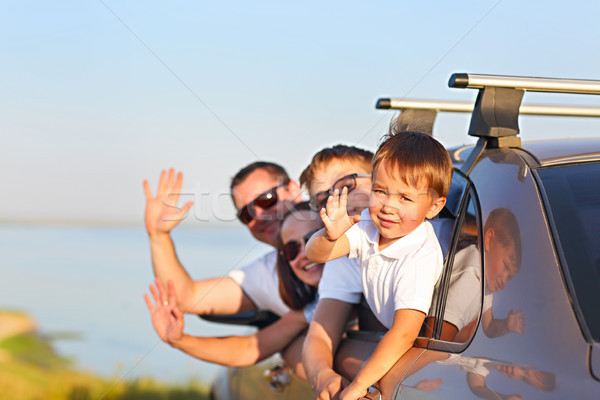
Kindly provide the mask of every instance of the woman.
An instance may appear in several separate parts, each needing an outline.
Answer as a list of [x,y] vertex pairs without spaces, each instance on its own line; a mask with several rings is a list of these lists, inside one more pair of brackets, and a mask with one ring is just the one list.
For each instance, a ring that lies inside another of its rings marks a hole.
[[[281,282],[285,282],[280,288],[280,294],[292,310],[271,325],[249,336],[209,337],[192,336],[183,333],[184,325],[183,314],[177,307],[175,288],[172,281],[168,281],[168,289],[164,288],[159,279],[155,280],[156,288],[150,284],[150,290],[154,299],[155,305],[145,293],[146,303],[151,314],[153,325],[161,339],[173,347],[202,360],[227,366],[238,367],[252,365],[284,349],[293,342],[293,351],[283,358],[295,357],[292,365],[300,366],[300,351],[302,343],[300,339],[293,341],[309,325],[302,309],[314,299],[323,268],[323,264],[314,264],[307,260],[304,254],[304,248],[307,236],[322,227],[319,215],[309,209],[308,203],[298,203],[282,218],[278,247],[279,256],[278,267]],[[295,371],[303,376],[303,371]]]

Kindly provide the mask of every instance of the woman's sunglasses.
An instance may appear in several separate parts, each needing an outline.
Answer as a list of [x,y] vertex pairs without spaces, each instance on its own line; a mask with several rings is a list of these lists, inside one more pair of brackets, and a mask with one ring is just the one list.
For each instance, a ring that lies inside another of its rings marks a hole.
[[313,234],[319,230],[309,232],[300,239],[294,239],[287,242],[283,245],[283,252],[286,258],[290,262],[297,258],[301,250],[303,244],[305,245]]
[[277,188],[288,185],[289,181],[272,188],[256,197],[254,200],[238,210],[237,217],[242,223],[246,225],[250,223],[256,216],[255,206],[256,206],[264,210],[268,209],[275,205],[278,201]]
[[356,178],[370,178],[372,175],[364,174],[360,174],[356,173],[349,175],[345,176],[335,182],[331,188],[327,190],[319,192],[310,198],[309,205],[312,210],[318,212],[326,205],[327,200],[333,193],[335,189],[338,189],[340,193],[345,186],[348,190],[348,194],[355,189],[357,185]]

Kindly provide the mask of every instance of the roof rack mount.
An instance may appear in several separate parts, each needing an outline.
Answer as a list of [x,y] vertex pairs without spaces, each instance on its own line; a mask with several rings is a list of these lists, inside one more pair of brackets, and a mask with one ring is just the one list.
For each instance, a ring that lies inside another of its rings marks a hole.
[[520,146],[518,119],[521,106],[521,101],[525,91],[585,94],[600,94],[600,81],[590,80],[563,79],[528,77],[491,75],[458,73],[451,76],[448,85],[455,88],[472,88],[479,89],[469,128],[469,135],[487,139],[486,147],[513,147]]

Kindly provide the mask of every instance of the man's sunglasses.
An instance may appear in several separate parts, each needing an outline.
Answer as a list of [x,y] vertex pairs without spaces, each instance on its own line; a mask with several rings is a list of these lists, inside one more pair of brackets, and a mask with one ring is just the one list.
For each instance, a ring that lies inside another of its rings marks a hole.
[[318,212],[326,205],[327,200],[333,193],[335,189],[338,189],[340,193],[345,186],[348,190],[348,194],[355,189],[357,185],[356,178],[370,178],[372,175],[364,174],[360,174],[356,173],[349,175],[345,176],[335,182],[331,188],[327,190],[319,192],[310,198],[309,205],[312,210]]
[[290,262],[297,258],[301,250],[303,243],[306,244],[312,235],[319,230],[309,232],[300,239],[294,239],[287,242],[283,245],[283,252],[286,258]]
[[246,225],[250,223],[256,216],[255,206],[256,206],[264,210],[269,209],[277,203],[279,199],[277,193],[277,188],[288,185],[289,181],[272,188],[265,192],[257,196],[254,200],[238,210],[237,217],[242,223]]

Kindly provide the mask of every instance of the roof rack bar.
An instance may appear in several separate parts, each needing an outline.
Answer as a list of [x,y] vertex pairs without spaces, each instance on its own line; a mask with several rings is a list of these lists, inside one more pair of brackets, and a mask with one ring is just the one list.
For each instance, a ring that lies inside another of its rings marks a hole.
[[493,75],[456,73],[450,77],[449,83],[449,87],[458,88],[470,88],[481,89],[485,87],[492,87],[518,89],[526,91],[583,94],[600,94],[600,80],[566,79],[529,77]]
[[[432,100],[414,99],[392,98],[381,98],[377,100],[376,109],[407,110],[407,109],[426,110],[431,110],[439,112],[471,113],[474,108],[474,103],[469,101],[452,101]],[[590,106],[574,106],[535,104],[522,104],[518,112],[522,115],[568,116],[579,117],[600,117],[600,107]]]

